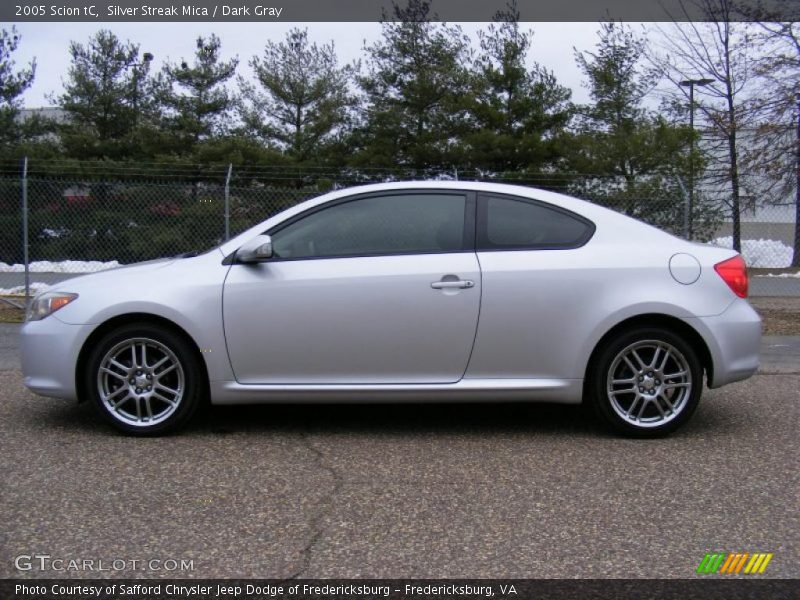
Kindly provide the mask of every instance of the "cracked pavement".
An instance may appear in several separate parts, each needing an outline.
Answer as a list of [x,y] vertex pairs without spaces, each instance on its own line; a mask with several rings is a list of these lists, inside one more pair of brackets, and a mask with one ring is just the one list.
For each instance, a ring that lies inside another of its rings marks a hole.
[[323,518],[333,510],[335,500],[341,489],[343,479],[335,469],[327,465],[325,453],[316,447],[308,434],[302,433],[300,439],[314,456],[320,469],[327,471],[330,475],[333,483],[328,485],[329,492],[319,499],[316,509],[309,519],[309,529],[311,533],[307,541],[300,550],[301,561],[300,568],[287,578],[292,579],[303,577],[310,571],[312,560],[312,550],[325,533],[327,529]]
[[[87,406],[34,396],[25,390],[13,358],[13,329],[0,330],[0,449],[3,483],[0,487],[0,577],[44,577],[63,576],[308,578],[313,577],[691,577],[705,551],[774,552],[767,574],[772,577],[800,577],[800,489],[797,429],[800,413],[800,338],[765,339],[764,367],[757,377],[719,390],[707,390],[692,423],[671,438],[652,441],[619,439],[601,431],[580,407],[510,404],[213,407],[184,434],[151,440],[116,435]],[[67,559],[193,559],[193,571],[17,572],[12,558],[34,552]]]

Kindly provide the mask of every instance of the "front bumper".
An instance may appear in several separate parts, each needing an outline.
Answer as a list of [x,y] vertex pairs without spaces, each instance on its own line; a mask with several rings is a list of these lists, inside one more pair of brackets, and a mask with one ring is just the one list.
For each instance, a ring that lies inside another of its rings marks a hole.
[[745,299],[737,299],[722,314],[711,317],[701,317],[693,320],[697,329],[704,338],[709,349],[713,365],[713,374],[708,384],[710,388],[715,388],[737,381],[747,379],[755,373],[759,366],[762,329],[760,317]]
[[25,386],[34,393],[45,396],[74,400],[78,397],[76,386],[76,364],[80,350],[92,329],[92,325],[73,325],[62,322],[53,314],[42,320],[27,322],[22,326],[20,342],[21,354],[21,363]]

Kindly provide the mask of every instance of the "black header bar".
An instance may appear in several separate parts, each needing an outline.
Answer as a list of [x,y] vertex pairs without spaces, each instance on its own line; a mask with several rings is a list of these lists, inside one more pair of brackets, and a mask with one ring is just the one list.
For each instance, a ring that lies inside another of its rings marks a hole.
[[692,600],[797,599],[800,588],[797,579],[766,579],[743,576],[720,577],[710,576],[689,580],[491,580],[487,579],[401,580],[340,579],[336,580],[190,580],[145,579],[129,580],[99,579],[0,580],[0,598],[8,600],[290,600],[377,599],[381,598],[413,600],[476,600],[490,598],[501,600],[545,599],[552,600],[624,600],[659,599]]
[[[229,0],[225,2],[210,0],[4,0],[0,4],[0,21],[9,22],[250,22],[372,22],[392,19],[392,0]],[[701,7],[705,3],[701,0],[518,0],[521,20],[528,22],[595,22],[608,18],[625,21],[665,21],[708,20]],[[455,22],[489,22],[496,12],[505,8],[508,0],[430,0],[432,20]],[[750,20],[755,10],[767,10],[773,17],[767,20],[795,21],[800,18],[800,2],[796,0],[738,0],[737,6],[745,10],[731,16],[737,20]],[[402,6],[406,0],[398,0]]]

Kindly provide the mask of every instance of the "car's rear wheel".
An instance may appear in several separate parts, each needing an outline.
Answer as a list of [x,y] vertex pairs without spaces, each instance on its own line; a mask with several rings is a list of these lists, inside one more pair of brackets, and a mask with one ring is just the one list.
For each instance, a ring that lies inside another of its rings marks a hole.
[[617,432],[636,437],[655,437],[667,434],[682,426],[691,416],[699,402],[703,385],[703,370],[696,352],[681,336],[662,328],[643,327],[629,330],[613,338],[600,352],[591,368],[589,383],[590,398],[596,413]]
[[136,435],[157,435],[173,431],[185,423],[195,411],[203,393],[202,370],[195,352],[183,337],[169,329],[146,323],[125,325],[105,335],[93,349],[88,359],[84,387],[90,394],[93,405],[106,420],[119,430]]

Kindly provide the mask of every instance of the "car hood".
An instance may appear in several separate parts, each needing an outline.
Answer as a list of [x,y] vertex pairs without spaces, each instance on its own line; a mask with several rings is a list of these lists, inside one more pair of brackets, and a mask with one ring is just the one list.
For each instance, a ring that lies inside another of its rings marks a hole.
[[80,325],[102,322],[119,314],[142,312],[158,315],[179,323],[182,315],[172,307],[177,303],[214,302],[221,301],[221,286],[230,267],[223,264],[223,257],[217,248],[198,256],[176,257],[129,265],[67,280],[54,286],[51,290],[78,294],[79,299],[58,310],[54,317],[64,323]]
[[116,278],[118,282],[120,276],[128,276],[135,277],[139,275],[168,267],[181,259],[175,258],[164,258],[125,265],[92,273],[77,276],[57,283],[50,287],[50,291],[76,291],[88,285],[93,286],[101,284],[106,280]]

